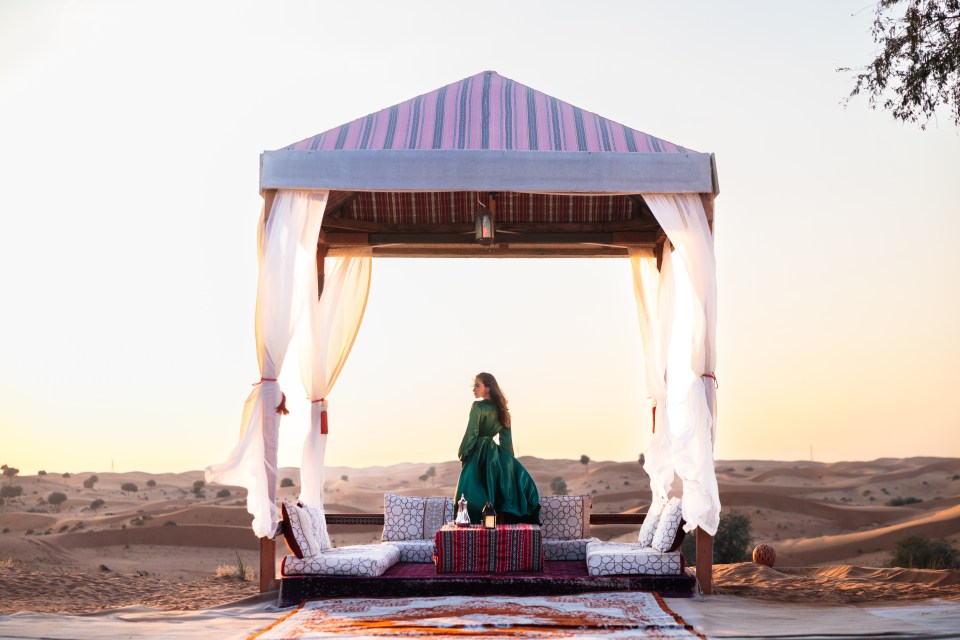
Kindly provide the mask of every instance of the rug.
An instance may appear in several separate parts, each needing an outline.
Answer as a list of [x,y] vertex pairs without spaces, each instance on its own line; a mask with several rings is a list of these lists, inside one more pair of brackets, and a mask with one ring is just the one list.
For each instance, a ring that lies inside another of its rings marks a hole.
[[259,640],[317,639],[322,638],[457,638],[463,640],[473,638],[506,638],[529,639],[575,637],[583,638],[704,638],[670,610],[658,595],[645,592],[606,592],[556,596],[524,597],[489,596],[483,597],[456,596],[425,598],[354,598],[311,600],[263,631],[250,637]]

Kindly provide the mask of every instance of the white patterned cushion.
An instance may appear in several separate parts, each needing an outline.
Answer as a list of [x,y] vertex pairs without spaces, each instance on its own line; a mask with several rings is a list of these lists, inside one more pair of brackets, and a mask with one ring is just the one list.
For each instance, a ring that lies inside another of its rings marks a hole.
[[682,501],[678,498],[672,498],[664,508],[660,516],[657,528],[650,546],[658,551],[665,552],[669,551],[674,544],[682,518]]
[[629,544],[597,541],[587,544],[587,556],[586,560],[589,574],[594,576],[607,575],[680,575],[682,571],[681,553],[678,551],[665,553],[648,548],[643,548],[636,544]]
[[638,538],[638,544],[642,547],[649,547],[652,542],[658,526],[660,516],[665,506],[667,501],[661,497],[655,497],[650,506],[641,526]]
[[400,562],[421,563],[432,563],[435,550],[435,544],[434,540],[410,540],[406,541],[399,541],[385,542],[382,544],[395,546],[400,551]]
[[299,506],[285,500],[282,504],[283,524],[283,533],[289,547],[296,557],[301,558],[315,555],[326,549],[330,548],[331,544],[327,530],[324,509],[318,505],[305,505]]
[[554,540],[550,539],[542,541],[544,552],[544,559],[550,561],[561,561],[584,560],[586,556],[586,548],[588,543],[597,540],[597,538],[584,538],[586,539],[566,540]]
[[342,575],[375,577],[381,575],[389,568],[399,561],[400,551],[392,544],[374,544],[340,547],[328,549],[314,556],[305,557],[301,559],[294,556],[285,556],[281,565],[281,576],[305,575]]
[[433,497],[400,496],[388,493],[384,495],[384,527],[382,535],[382,541],[425,540],[433,541],[436,533],[446,522],[454,520],[454,502],[453,498]]
[[576,496],[541,496],[540,503],[541,532],[544,540],[575,540],[590,538],[590,512],[592,504],[592,498],[588,495]]

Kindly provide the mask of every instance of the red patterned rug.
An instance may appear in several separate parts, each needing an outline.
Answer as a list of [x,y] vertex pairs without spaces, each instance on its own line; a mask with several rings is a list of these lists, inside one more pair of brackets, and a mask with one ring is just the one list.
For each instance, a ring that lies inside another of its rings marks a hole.
[[338,638],[500,638],[536,639],[569,637],[586,638],[704,638],[670,610],[658,595],[644,592],[608,592],[558,596],[522,597],[489,596],[485,597],[451,596],[447,597],[374,599],[350,598],[309,601],[252,638],[267,640]]

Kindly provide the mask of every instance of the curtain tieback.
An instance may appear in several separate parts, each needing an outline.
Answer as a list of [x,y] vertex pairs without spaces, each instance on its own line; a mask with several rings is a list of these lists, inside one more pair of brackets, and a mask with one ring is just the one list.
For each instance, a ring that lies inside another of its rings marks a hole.
[[714,379],[713,380],[715,384],[715,389],[718,389],[718,382],[717,378],[715,374],[711,372],[712,373],[706,373],[701,375],[701,377]]
[[321,435],[328,435],[328,406],[325,398],[320,398],[322,399],[312,401],[312,404],[321,403],[320,412],[320,431]]
[[252,384],[252,386],[256,386],[264,382],[272,381],[275,382],[279,380],[275,378],[265,378],[261,377],[261,379],[257,382]]

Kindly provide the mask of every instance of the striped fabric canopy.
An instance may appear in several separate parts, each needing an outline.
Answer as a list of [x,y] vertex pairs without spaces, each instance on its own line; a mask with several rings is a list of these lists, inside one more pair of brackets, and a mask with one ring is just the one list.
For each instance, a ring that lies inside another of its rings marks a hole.
[[530,88],[491,71],[486,71],[287,146],[285,150],[490,150],[683,153],[688,149],[624,126]]

